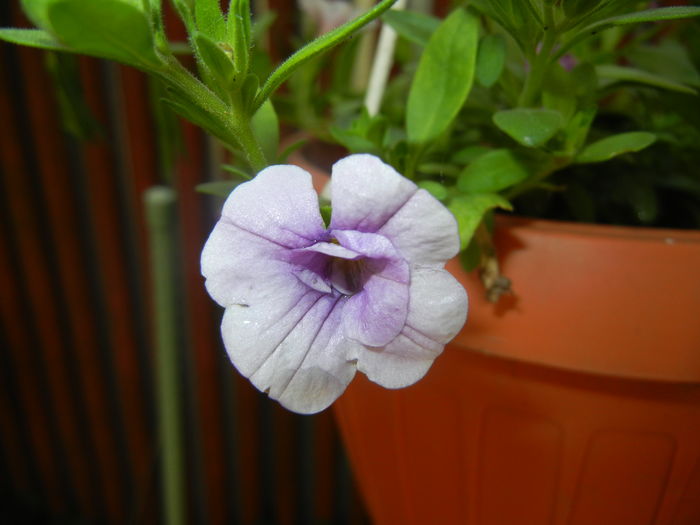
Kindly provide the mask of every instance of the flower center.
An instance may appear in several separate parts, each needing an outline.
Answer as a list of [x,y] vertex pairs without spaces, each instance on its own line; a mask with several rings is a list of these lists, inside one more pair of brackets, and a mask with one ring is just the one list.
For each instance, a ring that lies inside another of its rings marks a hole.
[[353,295],[361,291],[366,280],[367,268],[366,259],[362,258],[356,259],[346,259],[338,257],[332,257],[330,264],[330,278],[332,287],[341,293],[348,296]]

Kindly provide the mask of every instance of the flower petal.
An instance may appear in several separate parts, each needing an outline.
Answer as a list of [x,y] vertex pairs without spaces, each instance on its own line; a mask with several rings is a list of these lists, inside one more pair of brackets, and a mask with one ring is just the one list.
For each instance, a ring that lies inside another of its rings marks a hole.
[[[206,280],[207,291],[216,302],[225,307],[234,304],[247,304],[254,300],[259,285],[268,282],[277,275],[283,275],[289,272],[289,265],[285,260],[288,250],[253,233],[243,230],[229,222],[221,220],[216,224],[203,249],[201,257],[201,271]],[[277,288],[278,294],[287,288]],[[267,290],[263,289],[263,295]]]
[[284,306],[273,302],[257,307],[252,305],[248,308],[231,307],[226,310],[222,324],[222,333],[229,356],[236,368],[260,390],[266,392],[288,409],[301,413],[313,413],[322,410],[332,403],[343,391],[354,375],[356,369],[353,363],[346,358],[347,354],[355,352],[353,343],[344,338],[340,329],[342,312],[345,299],[308,291],[294,302],[281,298]]
[[331,234],[343,247],[363,255],[364,272],[362,291],[349,298],[344,315],[345,335],[368,346],[383,346],[396,337],[404,325],[408,311],[409,287],[409,265],[386,238],[377,234],[352,231],[332,230]]
[[398,210],[387,221],[377,232],[386,236],[407,260],[414,264],[427,265],[442,265],[459,252],[459,239],[458,228],[456,220],[450,211],[424,189],[420,189]]
[[387,388],[401,388],[411,385],[423,377],[443,348],[459,331],[465,322],[468,302],[465,290],[447,271],[433,268],[419,268],[412,271],[410,291],[409,311],[405,326],[394,340],[382,348],[361,348],[360,353],[356,356],[358,369],[367,375],[370,380]]
[[390,166],[374,156],[365,154],[356,154],[344,158],[334,164],[332,170],[331,200],[332,204],[331,229],[350,230],[357,230],[365,232],[376,232],[418,189],[414,183],[403,177]]
[[238,227],[279,245],[290,248],[303,247],[320,240],[324,237],[325,229],[319,209],[318,198],[311,181],[311,175],[302,169],[292,165],[279,165],[266,168],[250,181],[240,185],[233,191],[224,204],[221,220],[230,222]]

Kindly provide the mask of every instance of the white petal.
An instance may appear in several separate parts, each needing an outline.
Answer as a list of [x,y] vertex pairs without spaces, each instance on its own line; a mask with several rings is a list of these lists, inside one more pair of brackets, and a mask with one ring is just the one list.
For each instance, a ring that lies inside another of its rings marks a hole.
[[[234,366],[260,390],[266,392],[288,409],[301,413],[313,413],[325,409],[341,394],[354,375],[356,368],[346,357],[354,344],[342,336],[340,321],[344,299],[316,292],[312,290],[305,293],[294,302],[287,300],[282,307],[275,301],[257,308],[253,305],[247,308],[233,307],[227,308],[222,325],[225,346]],[[280,302],[285,301],[285,297],[280,297]]]
[[222,212],[222,220],[230,222],[238,227],[284,247],[295,248],[307,246],[322,239],[325,229],[319,210],[317,194],[313,188],[310,174],[298,167],[289,165],[268,166],[253,179],[237,187],[226,200]]
[[[254,300],[258,287],[281,275],[290,274],[290,266],[285,260],[289,251],[257,235],[241,229],[227,221],[219,221],[215,226],[206,243],[201,254],[201,271],[206,280],[206,288],[213,299],[222,306],[228,306],[234,304],[247,304]],[[278,294],[286,288],[282,287],[277,289]],[[294,279],[289,283],[294,286]],[[268,292],[263,288],[263,295]]]
[[457,223],[450,211],[425,190],[419,189],[377,232],[386,236],[405,258],[414,264],[442,266],[448,260],[456,255],[459,250],[459,239]]
[[374,156],[365,154],[357,154],[346,157],[335,163],[332,169],[332,205],[331,228],[376,232],[414,194],[417,188],[414,183],[403,177],[390,166]]
[[387,388],[400,388],[409,386],[423,377],[443,348],[461,329],[466,319],[468,302],[465,290],[447,271],[433,268],[417,268],[412,272],[408,316],[403,330],[392,342],[380,349],[362,348],[356,357],[358,369],[367,375],[369,379]]

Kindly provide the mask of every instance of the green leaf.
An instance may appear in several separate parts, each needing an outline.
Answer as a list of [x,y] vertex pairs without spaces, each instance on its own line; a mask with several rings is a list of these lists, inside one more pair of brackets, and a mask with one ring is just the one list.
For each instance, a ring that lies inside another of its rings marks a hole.
[[493,120],[497,127],[523,146],[530,147],[536,147],[545,144],[560,129],[563,123],[561,115],[558,111],[546,109],[538,109],[519,108],[500,111],[493,115]]
[[227,197],[237,186],[241,184],[245,180],[239,180],[237,181],[217,181],[198,184],[195,188],[197,192],[207,194],[223,197]]
[[101,0],[97,2],[87,2],[83,0],[56,0],[48,7],[48,15],[52,28],[59,40],[77,52],[115,60],[146,69],[159,67],[161,63],[154,49],[154,43],[149,20],[141,10],[128,3],[118,0]]
[[332,207],[329,205],[323,205],[321,206],[320,207],[320,212],[325,226],[327,227],[330,225],[332,213]]
[[445,200],[448,196],[449,193],[447,188],[443,185],[435,181],[425,180],[426,181],[421,181],[417,184],[420,188],[424,189],[433,195],[437,199],[441,201]]
[[277,115],[271,101],[268,99],[258,110],[252,118],[252,123],[253,131],[260,144],[267,159],[276,159],[279,145],[279,124]]
[[625,54],[626,58],[632,61],[636,67],[677,83],[700,87],[700,74],[695,66],[688,50],[678,40],[664,39],[657,44],[636,46]]
[[251,40],[251,29],[250,6],[249,0],[231,0],[229,10],[227,25],[227,38],[232,47],[236,70],[239,75],[244,75],[249,71]]
[[194,7],[194,12],[197,29],[215,42],[223,42],[226,36],[226,20],[220,8],[219,0],[196,0]]
[[409,142],[416,143],[424,143],[435,138],[446,130],[457,115],[468,95],[472,86],[475,68],[478,36],[478,19],[463,9],[457,9],[445,19],[430,39],[424,51],[409,92],[406,117],[406,129]]
[[21,5],[24,12],[32,23],[39,28],[44,29],[50,29],[50,22],[48,16],[48,4],[54,0],[21,0]]
[[222,88],[226,89],[231,87],[235,77],[235,69],[232,60],[220,46],[203,33],[195,33],[194,40],[198,56],[212,75],[219,83]]
[[555,58],[559,58],[569,50],[575,44],[585,39],[602,31],[618,26],[647,22],[651,22],[687,18],[700,16],[700,7],[684,6],[677,6],[673,7],[666,7],[633,12],[603,19],[587,26],[577,32],[567,41],[563,44],[557,53]]
[[522,50],[530,52],[541,39],[543,23],[540,12],[532,6],[531,0],[472,0],[470,4],[503,27],[516,41]]
[[598,76],[603,82],[608,81],[608,83],[621,82],[630,82],[643,84],[672,91],[696,95],[697,91],[691,87],[674,81],[668,78],[634,68],[614,65],[600,65],[595,68]]
[[477,145],[472,145],[474,146],[469,146],[458,151],[452,155],[451,160],[452,162],[457,164],[464,165],[474,161],[477,158],[490,151],[491,149],[485,146]]
[[478,268],[481,261],[481,249],[478,243],[472,238],[467,247],[458,255],[464,271],[471,272]]
[[508,210],[512,210],[511,204],[500,195],[493,193],[478,193],[474,194],[456,197],[448,204],[448,209],[453,213],[458,223],[460,239],[460,249],[463,250],[470,244],[474,232],[478,226],[486,212],[492,209],[497,208]]
[[505,149],[498,149],[489,152],[479,157],[466,167],[459,176],[457,184],[458,189],[465,193],[479,193],[496,192],[513,185],[529,177],[529,172],[512,151]]
[[577,156],[576,163],[593,163],[606,161],[624,153],[640,151],[655,142],[657,136],[652,133],[639,131],[619,134],[604,138],[589,145]]
[[301,48],[286,60],[269,76],[256,96],[253,106],[254,111],[295,71],[302,65],[308,61],[338,44],[381,15],[393,5],[396,0],[381,0],[374,8],[357,18],[325,34]]
[[506,46],[505,39],[500,35],[494,34],[490,34],[483,37],[479,45],[476,64],[476,77],[480,84],[485,87],[491,87],[499,78],[504,68],[506,55]]
[[42,49],[58,51],[71,51],[59,42],[49,33],[43,30],[37,29],[28,29],[2,28],[0,31],[0,40],[4,40],[11,43]]
[[408,10],[398,10],[394,9],[388,11],[382,15],[382,20],[389,25],[402,37],[412,42],[422,46],[426,45],[431,36],[440,25],[440,19],[435,17]]

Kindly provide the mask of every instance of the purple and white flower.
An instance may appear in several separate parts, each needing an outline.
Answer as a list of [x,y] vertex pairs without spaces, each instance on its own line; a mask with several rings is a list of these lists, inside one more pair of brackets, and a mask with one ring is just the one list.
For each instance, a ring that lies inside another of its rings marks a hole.
[[309,414],[323,410],[342,394],[358,369],[384,388],[407,387],[422,378],[448,341],[463,327],[467,311],[467,296],[461,285],[444,269],[444,263],[458,252],[459,244],[456,220],[439,201],[372,155],[351,155],[333,165],[331,191],[332,215],[329,227],[325,227],[309,174],[297,166],[281,165],[268,167],[250,181],[237,187],[226,200],[220,218],[204,247],[201,262],[207,289],[213,299],[225,308],[222,324],[223,341],[232,362],[256,387],[292,411]]

